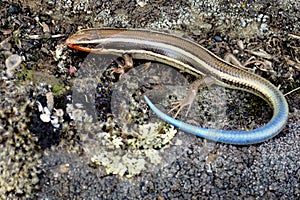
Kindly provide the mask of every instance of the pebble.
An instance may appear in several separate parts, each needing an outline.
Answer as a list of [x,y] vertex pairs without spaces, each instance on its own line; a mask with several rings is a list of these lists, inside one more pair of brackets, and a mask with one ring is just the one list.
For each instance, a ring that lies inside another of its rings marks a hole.
[[216,35],[214,38],[216,42],[221,42],[222,40],[222,38],[221,37]]
[[40,115],[40,119],[44,122],[46,123],[50,122],[51,118],[50,120],[50,115],[44,113]]
[[50,122],[51,118],[50,120],[50,115],[44,113],[40,115],[40,118],[42,121],[48,123],[46,122]]
[[16,6],[12,5],[10,7],[9,5],[8,13],[13,14],[18,14],[20,12],[20,8]]
[[149,0],[136,0],[137,5],[141,7],[147,6],[146,5],[148,1]]
[[46,92],[47,106],[48,107],[50,111],[52,111],[54,104],[54,96],[52,92],[48,92],[47,94]]
[[15,69],[21,64],[22,60],[21,56],[20,56],[16,54],[13,54],[9,56],[5,61],[6,71],[6,75],[10,78],[14,75]]

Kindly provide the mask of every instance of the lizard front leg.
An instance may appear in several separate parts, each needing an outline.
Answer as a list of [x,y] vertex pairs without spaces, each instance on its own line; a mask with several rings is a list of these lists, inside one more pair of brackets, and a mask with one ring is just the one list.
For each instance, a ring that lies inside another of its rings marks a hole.
[[117,65],[118,63],[118,68],[114,68],[112,69],[112,73],[120,74],[120,78],[128,71],[133,68],[133,60],[131,55],[125,54],[121,56],[124,60],[124,66],[120,61],[116,60]]

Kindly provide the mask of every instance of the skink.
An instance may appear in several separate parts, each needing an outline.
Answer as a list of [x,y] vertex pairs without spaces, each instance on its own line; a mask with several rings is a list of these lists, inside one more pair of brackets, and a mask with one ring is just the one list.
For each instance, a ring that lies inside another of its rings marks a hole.
[[170,34],[156,31],[128,29],[97,28],[93,29],[87,29],[79,31],[67,39],[66,44],[70,47],[78,50],[100,54],[113,54],[119,56],[126,54],[130,54],[135,59],[143,59],[161,62],[189,73],[197,77],[203,77],[208,76],[212,78],[216,84],[227,87],[248,91],[261,97],[269,103],[273,110],[273,115],[270,121],[263,126],[253,130],[245,131],[209,129],[196,126],[183,122],[169,116],[161,111],[151,102],[147,96],[144,96],[145,101],[154,112],[158,116],[163,120],[186,132],[211,140],[218,142],[240,145],[245,145],[259,143],[269,139],[280,133],[285,126],[288,118],[288,105],[281,91],[268,81],[262,77],[246,71],[223,60],[200,45],[190,40]]

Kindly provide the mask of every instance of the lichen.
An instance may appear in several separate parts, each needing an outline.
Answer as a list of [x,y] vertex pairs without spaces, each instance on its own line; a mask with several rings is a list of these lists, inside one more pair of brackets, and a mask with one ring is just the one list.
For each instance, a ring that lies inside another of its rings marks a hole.
[[[0,147],[1,151],[0,156],[0,172],[1,170],[0,179],[0,199],[16,199],[19,195],[31,199],[34,190],[38,189],[38,186],[41,163],[39,148],[36,137],[29,131],[27,126],[30,121],[30,116],[33,105],[28,96],[30,89],[32,89],[32,85],[27,84],[26,86],[19,84],[17,84],[15,80],[4,80],[0,82],[0,91],[1,95],[0,108]],[[0,71],[0,76],[3,77],[3,68]]]
[[[159,165],[163,159],[159,153],[163,151],[163,147],[169,146],[177,131],[173,126],[163,126],[162,123],[148,123],[150,124],[140,125],[137,132],[126,132],[127,136],[135,137],[127,140],[115,135],[110,138],[109,133],[104,132],[98,133],[96,138],[90,140],[85,137],[85,142],[86,152],[91,156],[90,160],[92,164],[104,167],[107,174],[115,174],[129,178],[138,175],[150,165]],[[89,145],[93,142],[93,148]]]

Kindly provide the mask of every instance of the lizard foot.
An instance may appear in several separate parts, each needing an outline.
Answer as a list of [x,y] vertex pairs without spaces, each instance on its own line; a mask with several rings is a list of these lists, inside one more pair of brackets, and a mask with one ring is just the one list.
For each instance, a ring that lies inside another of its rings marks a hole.
[[121,57],[124,59],[124,64],[125,62],[124,66],[120,61],[116,60],[116,62],[118,66],[118,68],[115,68],[111,69],[112,73],[119,74],[121,79],[123,75],[128,71],[133,68],[133,61],[131,56],[127,54],[125,54]]

